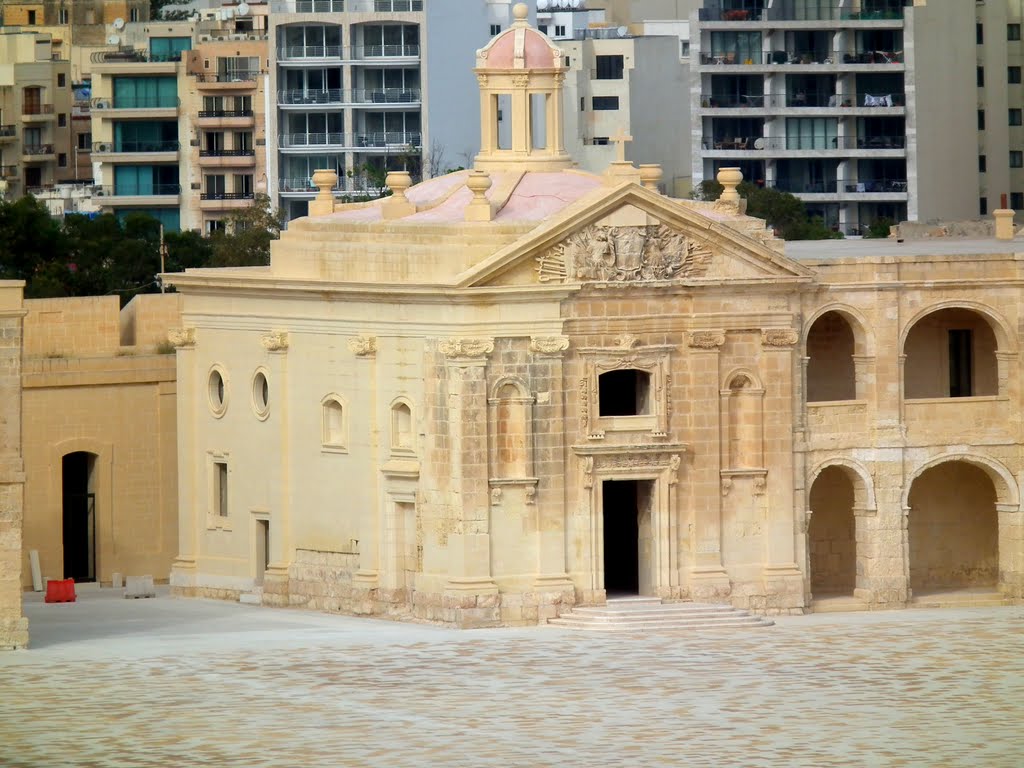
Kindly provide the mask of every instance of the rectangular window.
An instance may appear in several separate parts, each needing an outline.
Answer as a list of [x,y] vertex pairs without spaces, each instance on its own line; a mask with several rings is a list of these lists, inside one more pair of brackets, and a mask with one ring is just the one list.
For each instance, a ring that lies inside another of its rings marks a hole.
[[1022,109],[1018,108],[1010,108],[1008,114],[1008,121],[1010,126],[1022,126]]
[[598,55],[596,58],[596,66],[595,79],[604,80],[612,79],[617,80],[623,78],[624,66],[624,57],[621,55]]
[[593,145],[608,145],[610,142],[608,137],[595,137],[591,140]]
[[538,24],[538,31],[539,31],[543,34],[547,35],[548,33],[548,26],[546,25]]
[[63,153],[58,153],[58,166],[64,168],[62,167],[67,167],[68,163],[67,158],[67,154]]
[[948,333],[949,355],[949,397],[970,397],[972,393],[972,331],[968,329],[950,329]]
[[987,216],[987,197],[980,197],[979,200],[979,215],[983,216]]
[[206,220],[206,234],[212,234],[215,232],[221,232],[225,231],[225,224],[223,220]]
[[58,113],[58,127],[66,127],[67,123],[67,117],[66,113]]
[[616,96],[596,96],[592,98],[592,109],[596,111],[603,110],[619,110],[619,98]]
[[985,173],[987,169],[986,167],[987,163],[987,159],[986,155],[979,155],[979,162],[978,164],[980,173]]
[[27,21],[28,25],[36,25],[37,14],[35,10],[29,10],[27,13]]
[[498,24],[490,24],[490,34],[492,37],[498,35],[501,31],[501,26]]
[[228,467],[226,462],[215,461],[213,465],[214,471],[214,506],[216,514],[221,517],[228,517]]
[[58,12],[58,22],[60,25],[64,25],[68,24],[69,20],[69,11],[65,8],[61,8]]
[[1021,41],[1021,25],[1018,23],[1012,23],[1007,25],[1007,39],[1010,41]]
[[786,148],[798,150],[805,149],[835,149],[838,143],[838,120],[827,118],[786,118]]
[[129,17],[130,21],[135,22],[139,21],[139,12],[138,8],[132,8],[129,13]]
[[1009,153],[1009,164],[1011,168],[1019,168],[1024,167],[1024,152],[1017,150],[1018,151],[1011,150]]
[[260,66],[259,57],[235,56],[233,57],[218,57],[217,61],[218,79],[222,82],[239,82],[249,80],[255,80],[259,72]]
[[1009,66],[1007,78],[1009,84],[1022,84],[1022,68],[1019,66]]
[[177,91],[177,78],[173,76],[169,77],[156,76],[152,77],[124,77],[114,76],[113,81],[114,108],[176,108],[178,104]]
[[1024,193],[1018,192],[1010,192],[1010,207],[1015,210],[1019,210],[1024,209]]
[[57,85],[60,89],[66,87],[66,75],[63,73],[58,73],[57,78]]
[[191,50],[192,44],[191,37],[185,36],[181,37],[151,37],[149,41],[149,55],[150,61],[159,62],[175,62],[180,61],[182,52]]
[[984,110],[979,109],[977,112],[977,116],[978,130],[985,130],[985,114]]
[[983,24],[979,22],[976,25],[976,45],[983,45],[984,41],[983,28]]
[[[761,31],[747,32],[723,32],[711,32],[711,61],[715,63],[719,62],[726,64],[761,63],[764,57],[762,35]],[[782,52],[783,64],[787,55]]]
[[77,148],[81,151],[90,151],[92,142],[92,134],[89,132],[85,133],[81,133],[77,135]]
[[984,67],[978,65],[976,76],[977,83],[977,87],[984,87],[985,83]]
[[566,29],[565,25],[555,25],[555,37],[566,37]]

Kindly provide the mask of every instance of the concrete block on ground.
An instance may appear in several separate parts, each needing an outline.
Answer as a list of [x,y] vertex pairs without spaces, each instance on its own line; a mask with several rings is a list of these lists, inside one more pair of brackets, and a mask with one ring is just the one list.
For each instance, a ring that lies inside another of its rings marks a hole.
[[155,592],[154,583],[152,575],[145,575],[141,576],[127,576],[126,581],[124,598],[142,598],[155,597]]
[[123,588],[124,584],[124,575],[118,572],[114,572],[112,575],[112,588],[118,589]]

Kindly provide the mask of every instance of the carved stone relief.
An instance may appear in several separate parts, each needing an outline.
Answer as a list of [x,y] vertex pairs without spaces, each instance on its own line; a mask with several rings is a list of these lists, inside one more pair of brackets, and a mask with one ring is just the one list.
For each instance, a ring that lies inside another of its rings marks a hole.
[[725,333],[721,330],[702,330],[700,331],[692,331],[689,335],[688,344],[691,348],[702,349],[715,349],[722,346],[725,340]]
[[798,335],[796,330],[785,328],[762,329],[762,345],[770,347],[779,347],[792,346],[796,344],[798,340]]
[[349,339],[347,344],[350,351],[358,357],[367,357],[375,355],[377,351],[377,340],[375,336],[364,335],[355,337]]
[[632,226],[614,226],[592,225],[573,234],[538,257],[538,279],[542,282],[587,281],[637,281],[691,278],[704,276],[713,254],[707,244],[696,241],[664,225]]
[[532,337],[529,346],[531,352],[535,354],[552,355],[559,355],[569,348],[569,338],[562,336],[554,336],[550,337]]
[[196,342],[196,329],[193,327],[184,327],[180,328],[173,328],[168,331],[168,342],[176,348],[182,348],[193,347]]
[[288,337],[288,333],[283,331],[273,331],[261,335],[260,340],[261,345],[268,351],[283,351],[288,349],[289,344]]
[[481,338],[463,338],[453,337],[439,342],[439,349],[448,359],[459,358],[480,359],[486,357],[494,351],[494,340]]

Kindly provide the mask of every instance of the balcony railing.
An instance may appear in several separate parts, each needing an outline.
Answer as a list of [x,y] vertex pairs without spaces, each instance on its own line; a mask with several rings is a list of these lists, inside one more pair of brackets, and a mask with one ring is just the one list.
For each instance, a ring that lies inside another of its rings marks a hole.
[[201,149],[199,155],[201,157],[255,157],[255,149],[233,149],[229,150],[223,149]]
[[238,83],[255,81],[259,76],[261,72],[257,70],[241,70],[239,71],[224,73],[195,73],[194,76],[198,82],[234,83]]
[[177,109],[180,103],[178,97],[155,96],[121,95],[115,98],[107,97],[99,97],[92,99],[92,106],[94,110],[109,109]]
[[244,109],[240,110],[202,110],[197,113],[198,118],[237,118],[252,117],[254,112],[250,109]]
[[54,153],[54,144],[39,144],[37,145],[22,145],[22,154],[28,156],[50,155]]
[[348,11],[353,12],[418,12],[423,10],[423,0],[277,0],[271,4],[271,11],[277,13],[319,13]]
[[122,47],[117,50],[109,51],[96,51],[91,54],[90,59],[93,63],[169,63],[180,62],[183,51],[175,53],[167,53],[155,54],[146,49],[137,49],[129,47]]
[[886,179],[851,181],[846,180],[813,182],[804,180],[784,179],[779,179],[772,181],[768,181],[766,186],[782,191],[794,194],[841,194],[864,193],[907,193],[907,181],[903,179]]
[[776,0],[770,4],[767,0],[705,0],[704,6],[699,12],[700,21],[828,21],[851,20],[873,21],[902,19],[904,6],[911,5],[912,0],[862,0],[859,10],[852,10],[849,3],[815,4],[790,0]]
[[176,140],[166,141],[131,141],[109,142],[94,142],[91,149],[95,153],[141,153],[164,152],[177,152],[180,148],[180,143]]
[[417,44],[386,44],[382,45],[366,45],[353,47],[353,55],[357,58],[405,58],[418,57],[420,54],[420,46]]
[[21,114],[24,115],[34,116],[39,115],[49,115],[54,113],[54,104],[24,104],[22,108]]
[[905,103],[904,93],[848,93],[808,92],[797,91],[792,93],[752,94],[724,94],[720,93],[702,94],[701,101],[703,108],[799,108],[808,107],[823,108],[860,107],[890,108],[903,107]]
[[703,137],[702,143],[705,150],[757,150],[815,151],[864,149],[871,150],[900,150],[905,148],[906,142],[905,136],[897,135],[885,136],[878,135],[861,138],[853,136],[825,137],[803,137],[719,136]]
[[180,184],[152,184],[148,185],[126,184],[116,184],[112,186],[103,186],[98,188],[99,194],[103,196],[167,196],[180,194],[181,190]]
[[5,165],[0,167],[0,178],[5,179],[17,178],[18,174],[18,166],[14,165]]
[[315,147],[332,146],[362,148],[390,148],[419,147],[421,143],[421,132],[371,132],[351,134],[340,132],[329,132],[327,133],[288,133],[280,135],[280,148],[301,147]]
[[300,89],[279,91],[277,103],[285,105],[316,105],[352,103],[363,104],[402,104],[420,102],[420,90],[416,89],[380,88],[382,89],[356,89],[352,90],[334,89],[315,91],[304,91]]
[[254,192],[202,192],[200,198],[202,200],[250,200],[254,199]]
[[319,59],[328,58],[339,59],[343,58],[343,47],[340,45],[301,45],[297,46],[285,46],[278,49],[278,59],[282,60],[295,59]]
[[16,136],[16,125],[0,125],[0,138],[7,138]]
[[[352,179],[340,177],[332,189],[337,192],[370,194],[379,192],[379,187],[372,185],[364,179]],[[279,191],[289,193],[315,194],[319,189],[313,185],[310,176],[300,178],[284,178],[279,180]]]

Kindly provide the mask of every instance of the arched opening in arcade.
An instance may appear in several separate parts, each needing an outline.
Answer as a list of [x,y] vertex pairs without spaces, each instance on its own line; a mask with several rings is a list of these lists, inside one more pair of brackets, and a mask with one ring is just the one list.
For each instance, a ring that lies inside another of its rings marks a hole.
[[854,329],[846,317],[838,311],[828,311],[816,319],[808,332],[806,348],[808,360],[807,373],[807,402],[818,402],[854,400],[858,397],[856,380],[855,357],[857,346]]
[[850,471],[840,466],[829,466],[822,470],[815,479],[810,489],[809,506],[812,512],[807,532],[811,590],[814,597],[852,596],[856,585],[856,574],[855,487]]
[[997,336],[990,322],[980,313],[967,308],[954,307],[937,310],[919,319],[909,331],[905,341],[904,392],[906,399],[994,396],[1000,394],[996,353],[998,346]]

